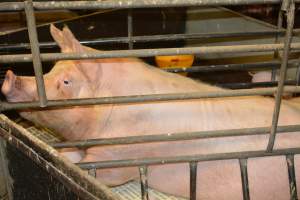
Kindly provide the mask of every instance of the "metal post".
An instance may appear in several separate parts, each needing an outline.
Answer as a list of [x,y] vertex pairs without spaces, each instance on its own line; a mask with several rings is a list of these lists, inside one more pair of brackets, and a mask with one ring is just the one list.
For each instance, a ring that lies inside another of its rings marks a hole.
[[46,107],[47,103],[47,99],[45,89],[43,77],[42,66],[40,55],[38,39],[36,27],[35,19],[32,0],[29,0],[24,2],[26,18],[27,22],[28,32],[29,36],[32,55],[34,69],[36,80],[38,94],[39,98],[40,106],[42,107]]
[[191,162],[189,163],[190,169],[190,200],[196,200],[197,198],[197,164],[199,163],[195,162]]
[[141,190],[141,199],[144,200],[149,200],[148,189],[147,171],[147,166],[144,165],[139,167],[140,176]]
[[[282,28],[283,17],[284,7],[285,6],[284,2],[282,2],[281,7],[279,11],[278,19],[277,24],[277,31],[280,31]],[[276,77],[276,73],[277,71],[276,69],[272,69],[272,72],[271,81],[275,81]],[[279,57],[279,50],[275,50],[274,53],[274,59],[278,59]],[[279,34],[276,34],[274,43],[276,44],[279,43]]]
[[281,98],[283,93],[284,87],[284,83],[285,81],[287,68],[288,58],[290,50],[290,46],[292,39],[292,31],[294,23],[295,5],[294,1],[292,0],[285,0],[286,2],[287,3],[283,2],[288,6],[286,6],[287,20],[287,27],[285,39],[285,43],[284,47],[283,56],[280,72],[280,77],[276,94],[276,98],[272,122],[271,131],[267,148],[268,153],[269,152],[273,150],[273,148],[275,140],[276,132],[280,110],[281,102]]
[[128,10],[127,20],[128,32],[128,43],[129,49],[133,49],[133,42],[132,38],[133,34],[133,28],[132,19],[133,21],[132,16],[132,10],[130,10],[132,9]]
[[298,199],[297,192],[297,188],[295,174],[294,159],[294,155],[287,155],[286,158],[288,168],[289,178],[290,194],[291,197],[290,198],[291,200],[295,200]]
[[239,159],[240,168],[241,172],[241,176],[243,192],[243,200],[250,200],[248,184],[248,180],[247,165],[247,159]]

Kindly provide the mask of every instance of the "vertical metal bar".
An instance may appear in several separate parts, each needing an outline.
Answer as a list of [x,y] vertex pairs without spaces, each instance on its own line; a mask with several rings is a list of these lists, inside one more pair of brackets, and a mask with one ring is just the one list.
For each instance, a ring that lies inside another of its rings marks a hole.
[[[297,66],[296,79],[296,85],[299,86],[300,84],[300,62],[298,64],[297,62]],[[299,60],[300,61],[300,57]]]
[[33,64],[36,80],[37,88],[40,104],[41,107],[45,107],[47,104],[47,99],[45,89],[43,76],[42,67],[40,56],[39,46],[36,27],[35,19],[32,0],[29,0],[24,2],[26,18],[27,22],[28,31],[31,49],[32,56],[33,60]]
[[196,194],[197,188],[197,164],[199,163],[195,162],[191,162],[189,163],[190,169],[190,200],[196,200],[197,194],[196,196],[197,192]]
[[276,94],[275,105],[274,109],[272,122],[271,131],[267,148],[267,151],[270,152],[274,149],[273,148],[275,140],[277,127],[281,103],[281,99],[284,87],[284,83],[285,81],[287,68],[288,58],[290,50],[290,46],[292,39],[292,32],[294,23],[295,5],[293,0],[285,0],[290,2],[289,3],[287,10],[287,26],[285,40],[283,53],[283,57],[280,70],[280,76],[278,84],[278,86]]
[[250,200],[249,192],[248,181],[247,164],[247,159],[239,159],[239,161],[241,173],[242,186],[243,192],[243,200]]
[[[281,7],[279,10],[277,25],[277,30],[283,29],[282,28],[283,16],[283,10],[284,2],[283,4],[282,2]],[[272,69],[272,72],[271,81],[275,81],[276,79],[276,75],[277,69]],[[279,50],[275,50],[274,53],[274,59],[278,59],[279,57]],[[279,43],[279,34],[276,34],[274,43],[277,44]]]
[[295,200],[298,199],[297,192],[297,188],[295,174],[294,159],[294,155],[287,155],[286,158],[288,169],[289,178],[290,194],[291,197],[290,198],[291,200]]
[[141,186],[141,196],[142,200],[147,200],[149,199],[148,190],[147,172],[147,166],[140,166],[139,169],[140,176]]
[[132,11],[130,8],[128,11],[127,19],[128,35],[128,43],[129,49],[133,49],[133,43],[132,39],[133,33],[133,26],[132,22],[133,24],[132,19],[133,21],[132,16]]
[[94,177],[95,179],[96,177],[96,170],[97,169],[93,168],[88,170],[88,174]]

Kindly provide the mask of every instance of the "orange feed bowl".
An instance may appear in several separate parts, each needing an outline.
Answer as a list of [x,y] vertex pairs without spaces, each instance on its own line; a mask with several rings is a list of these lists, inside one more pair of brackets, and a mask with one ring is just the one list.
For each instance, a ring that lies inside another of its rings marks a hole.
[[[163,68],[169,68],[186,67],[191,67],[194,61],[194,55],[173,55],[169,56],[155,56],[155,60],[158,67]],[[185,73],[181,73],[179,74],[186,75],[186,73]]]

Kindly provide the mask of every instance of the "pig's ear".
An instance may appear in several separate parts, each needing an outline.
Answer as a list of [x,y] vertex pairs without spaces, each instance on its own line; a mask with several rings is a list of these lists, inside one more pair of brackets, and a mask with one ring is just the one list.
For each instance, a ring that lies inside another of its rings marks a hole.
[[67,26],[65,26],[62,31],[57,28],[52,24],[50,26],[50,31],[53,38],[59,46],[60,47],[62,52],[66,53],[77,52],[82,52],[84,49],[82,45],[79,42],[74,36]]

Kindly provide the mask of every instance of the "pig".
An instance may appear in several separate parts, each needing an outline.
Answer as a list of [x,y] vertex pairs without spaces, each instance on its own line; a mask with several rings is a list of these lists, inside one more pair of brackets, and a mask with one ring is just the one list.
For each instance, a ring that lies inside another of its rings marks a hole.
[[[61,134],[68,141],[102,138],[108,138],[155,134],[168,134],[173,133],[263,127],[271,125],[274,102],[273,98],[257,96],[235,97],[162,102],[135,103],[68,107],[64,108],[51,108],[39,110],[21,110],[20,115],[27,119]],[[136,95],[190,92],[224,91],[224,89],[213,86],[178,75],[166,72],[149,65],[137,58],[106,58],[104,59],[76,60],[58,61],[49,73],[45,74],[44,78],[47,98],[51,100]],[[264,150],[267,146],[269,135],[245,136],[236,137],[212,138],[207,139],[127,145],[101,146],[90,147],[80,152],[75,160],[82,162],[174,156]],[[197,166],[198,171],[197,180],[197,199],[231,199],[236,200],[243,199],[240,167],[237,159],[228,160],[199,162]],[[248,159],[248,169],[249,191],[251,199],[290,199],[287,166],[284,156],[269,157]],[[154,165],[148,167],[148,182],[149,186],[162,192],[182,197],[189,197],[189,170],[187,162],[178,164]],[[11,71],[7,71],[1,90],[9,102],[32,101],[38,100],[37,92],[34,77],[17,76]],[[61,31],[51,24],[50,31],[54,39],[64,53],[82,53],[100,51],[81,45],[69,29],[65,26]],[[137,167],[105,169],[97,170],[97,179],[109,186],[115,186],[140,178]],[[283,100],[279,120],[279,125],[294,125],[300,123],[300,101],[296,99],[291,102]],[[300,147],[300,135],[296,133],[282,133],[276,137],[274,149]],[[299,184],[299,158],[296,154],[295,161],[296,178]]]

